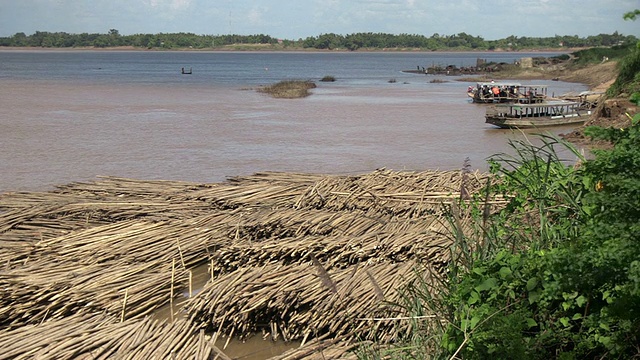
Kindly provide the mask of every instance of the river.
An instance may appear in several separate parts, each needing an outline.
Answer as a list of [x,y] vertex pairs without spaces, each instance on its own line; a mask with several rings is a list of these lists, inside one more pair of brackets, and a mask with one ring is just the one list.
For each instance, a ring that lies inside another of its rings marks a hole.
[[[92,180],[101,175],[136,178],[218,182],[229,177],[263,171],[283,171],[340,174],[369,172],[377,168],[398,170],[449,169],[460,168],[468,157],[473,168],[486,169],[486,157],[508,150],[507,139],[521,137],[521,133],[495,128],[483,122],[487,105],[471,104],[465,94],[469,83],[452,76],[419,75],[402,72],[419,66],[446,65],[467,66],[475,64],[477,59],[511,63],[523,57],[558,55],[554,53],[340,53],[92,51],[30,51],[0,51],[0,192],[46,190],[67,182]],[[318,82],[312,95],[303,99],[274,99],[256,91],[256,87],[287,79],[319,79],[327,75],[335,76],[336,82]],[[584,85],[562,82],[526,81],[530,83],[549,84],[549,95],[586,90]],[[183,67],[194,71],[191,75],[180,74]],[[567,128],[556,128],[553,133],[568,132]]]

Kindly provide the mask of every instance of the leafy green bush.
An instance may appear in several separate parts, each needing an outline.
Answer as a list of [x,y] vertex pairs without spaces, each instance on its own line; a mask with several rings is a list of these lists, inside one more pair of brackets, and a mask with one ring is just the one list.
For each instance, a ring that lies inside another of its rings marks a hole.
[[[451,310],[450,325],[441,341],[447,352],[469,359],[501,358],[518,359],[561,358],[565,359],[606,358],[627,359],[640,355],[640,185],[640,113],[630,117],[631,127],[624,129],[591,128],[588,133],[597,138],[612,141],[613,149],[595,151],[595,158],[584,162],[581,167],[565,167],[552,182],[551,188],[543,180],[562,164],[546,165],[531,157],[526,158],[512,172],[508,172],[500,190],[518,194],[505,210],[507,214],[530,213],[527,208],[539,209],[540,231],[537,244],[534,235],[529,249],[504,249],[493,257],[476,262],[465,272],[457,271],[460,276],[451,279],[450,292],[446,300]],[[545,211],[567,204],[559,219]],[[493,219],[504,221],[504,214]],[[547,195],[560,194],[555,200]],[[550,220],[544,229],[541,223]]]
[[596,47],[577,51],[571,54],[575,57],[574,63],[577,65],[584,65],[603,62],[602,61],[605,57],[611,60],[618,59],[622,59],[630,54],[635,48],[635,44],[630,43],[624,45],[608,47]]
[[623,93],[631,94],[640,91],[640,48],[636,47],[631,54],[620,61],[619,68],[619,74],[614,83],[607,91],[607,95],[612,97],[617,96]]
[[335,76],[327,75],[323,77],[320,81],[325,82],[335,82],[336,80]]
[[[501,155],[490,162],[492,172],[499,176],[500,182],[488,185],[485,193],[468,202],[453,205],[449,208],[453,242],[450,269],[437,287],[418,281],[407,289],[402,307],[410,314],[437,314],[438,318],[430,327],[416,326],[416,331],[384,354],[376,351],[374,358],[517,359],[621,359],[640,358],[640,202],[640,114],[628,114],[630,126],[622,129],[590,127],[586,133],[596,139],[610,141],[612,148],[594,151],[594,159],[582,159],[574,166],[566,164],[557,151],[557,147],[566,147],[572,154],[579,155],[574,147],[549,135],[540,135],[541,145],[536,146],[528,142],[511,142],[515,156]],[[618,78],[623,88],[638,80],[637,50],[622,62],[628,67]],[[487,211],[487,202],[495,195],[501,195],[510,200],[500,212]],[[471,229],[464,229],[460,224],[462,211],[476,217]],[[631,101],[640,106],[640,92],[631,94]]]

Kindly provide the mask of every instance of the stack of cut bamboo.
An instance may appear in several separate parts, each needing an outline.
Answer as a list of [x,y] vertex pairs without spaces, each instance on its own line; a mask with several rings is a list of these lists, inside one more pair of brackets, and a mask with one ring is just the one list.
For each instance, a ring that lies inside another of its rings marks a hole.
[[[451,171],[399,172],[380,170],[368,174],[344,176],[288,173],[261,173],[213,184],[166,181],[146,181],[108,177],[93,182],[68,184],[50,192],[0,193],[0,358],[100,358],[115,357],[144,358],[172,356],[204,359],[224,356],[211,342],[218,336],[247,336],[261,331],[268,338],[307,343],[303,348],[281,359],[312,357],[314,352],[339,358],[359,340],[371,338],[391,342],[410,325],[391,319],[402,317],[401,310],[388,304],[399,301],[400,291],[415,275],[415,267],[439,268],[450,260],[449,226],[443,215],[443,205],[460,201],[461,194],[478,194],[491,178],[486,174]],[[499,197],[486,202],[493,209],[504,203]],[[460,218],[456,226],[468,229],[469,217]],[[163,321],[155,321],[165,308],[170,310]]]

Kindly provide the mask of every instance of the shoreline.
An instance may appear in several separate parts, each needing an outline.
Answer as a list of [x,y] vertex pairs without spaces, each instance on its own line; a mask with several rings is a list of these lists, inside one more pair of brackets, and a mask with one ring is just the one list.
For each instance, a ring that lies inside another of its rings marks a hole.
[[234,45],[227,47],[205,48],[201,49],[185,48],[166,49],[154,48],[149,49],[131,46],[108,47],[104,48],[90,47],[22,47],[0,46],[0,52],[22,51],[27,52],[33,51],[52,52],[74,52],[87,51],[104,52],[108,51],[119,52],[292,52],[307,53],[311,52],[326,53],[436,53],[564,53],[577,51],[584,48],[548,49],[530,49],[510,50],[506,49],[484,50],[470,50],[466,49],[456,50],[449,49],[445,50],[430,50],[415,48],[394,48],[372,49],[359,49],[354,51],[345,49],[331,49],[299,48],[301,47],[287,48],[281,47],[275,48],[272,46],[266,47],[262,47],[250,45]]

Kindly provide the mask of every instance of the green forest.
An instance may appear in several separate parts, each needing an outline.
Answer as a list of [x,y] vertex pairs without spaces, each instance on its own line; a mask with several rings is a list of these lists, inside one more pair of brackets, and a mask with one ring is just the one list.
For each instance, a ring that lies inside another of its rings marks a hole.
[[486,40],[481,37],[462,33],[451,35],[434,34],[429,37],[415,34],[358,33],[343,35],[331,33],[295,40],[279,39],[265,34],[247,35],[198,35],[191,33],[170,33],[123,35],[116,29],[111,29],[106,34],[90,33],[72,34],[64,32],[46,32],[36,31],[32,36],[21,32],[8,37],[0,37],[0,46],[5,47],[79,48],[93,47],[98,48],[123,47],[132,47],[144,49],[214,49],[237,45],[269,45],[273,48],[290,49],[354,50],[363,49],[403,49],[438,50],[484,50],[507,49],[513,50],[530,49],[552,49],[611,46],[635,43],[638,39],[632,35],[624,35],[617,32],[610,34],[603,34],[582,38],[577,36],[529,37],[510,36],[500,40]]

